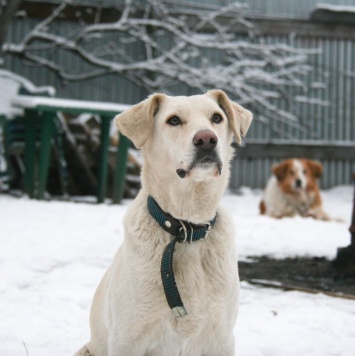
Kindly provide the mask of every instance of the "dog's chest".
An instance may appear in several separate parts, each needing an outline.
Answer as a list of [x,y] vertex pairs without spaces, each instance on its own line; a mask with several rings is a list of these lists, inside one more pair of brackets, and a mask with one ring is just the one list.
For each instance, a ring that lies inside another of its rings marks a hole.
[[[233,280],[231,277],[237,273],[237,260],[233,249],[228,249],[223,244],[219,244],[208,239],[213,239],[213,234],[212,236],[207,239],[193,242],[176,243],[173,255],[173,269],[177,286],[186,309],[190,312],[196,315],[203,315],[209,307],[210,304],[225,299],[226,291],[232,288]],[[165,299],[164,290],[161,279],[161,264],[164,251],[171,237],[166,238],[166,234],[162,234],[158,233],[156,237],[158,240],[141,249],[140,257],[135,255],[137,261],[144,262],[144,273],[141,268],[136,271],[140,273],[140,278],[142,282],[141,286],[153,283],[157,287],[156,291],[164,300],[165,307],[168,305]],[[144,282],[142,278],[146,279]]]
[[299,214],[302,216],[306,214],[309,210],[312,203],[314,199],[314,194],[307,192],[302,192],[301,194],[293,195],[283,195],[284,203],[287,207],[288,206],[293,209]]
[[[185,244],[177,245],[174,258],[174,268],[177,284],[187,308],[190,303],[195,313],[203,315],[208,309],[210,305],[224,299],[228,290],[232,287],[232,281],[230,278],[230,273],[233,268],[232,264],[232,260],[228,257],[229,251],[221,252],[212,242],[208,241],[198,241],[190,244]],[[220,255],[224,255],[222,260]],[[236,269],[236,260],[234,266]]]

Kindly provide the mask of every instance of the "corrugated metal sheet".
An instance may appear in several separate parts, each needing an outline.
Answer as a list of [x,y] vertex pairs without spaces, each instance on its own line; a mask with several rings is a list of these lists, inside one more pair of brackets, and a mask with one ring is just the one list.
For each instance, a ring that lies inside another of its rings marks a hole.
[[[322,105],[297,102],[293,109],[295,114],[299,117],[300,125],[299,129],[284,125],[279,126],[277,132],[272,132],[273,122],[266,124],[262,122],[254,122],[247,138],[273,140],[286,138],[294,141],[303,140],[350,141],[355,140],[355,122],[354,118],[355,106],[355,40],[333,40],[312,37],[290,40],[286,37],[265,37],[266,43],[288,43],[297,48],[319,48],[322,54],[310,56],[309,62],[313,67],[307,76],[309,90],[304,95],[310,98],[317,99],[328,104]],[[322,87],[311,88],[311,83],[322,79]],[[280,100],[277,106],[287,110],[285,102]]]

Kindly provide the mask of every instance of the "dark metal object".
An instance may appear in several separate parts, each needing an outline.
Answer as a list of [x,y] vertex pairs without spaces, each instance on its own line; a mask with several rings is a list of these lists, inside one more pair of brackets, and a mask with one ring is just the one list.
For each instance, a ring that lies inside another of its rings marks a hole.
[[[352,222],[349,230],[351,234],[351,244],[344,248],[339,248],[338,250],[336,259],[334,261],[334,265],[340,272],[351,275],[355,275],[355,184],[354,185],[354,194],[353,205]],[[353,173],[352,178],[355,182],[355,173]]]

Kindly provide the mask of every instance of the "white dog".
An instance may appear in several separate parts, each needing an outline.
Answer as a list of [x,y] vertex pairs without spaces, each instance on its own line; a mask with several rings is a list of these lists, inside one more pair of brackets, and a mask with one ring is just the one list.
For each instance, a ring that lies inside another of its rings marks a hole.
[[95,294],[91,311],[91,339],[76,355],[115,356],[234,355],[234,328],[238,307],[239,281],[233,224],[227,214],[218,206],[229,179],[229,162],[232,156],[231,145],[233,134],[239,143],[247,131],[252,119],[251,113],[229,99],[223,91],[213,90],[201,95],[172,97],[162,94],[155,94],[116,117],[115,121],[121,132],[131,139],[137,148],[143,148],[144,164],[142,171],[142,189],[127,211],[124,220],[125,238],[110,267],[104,276]]

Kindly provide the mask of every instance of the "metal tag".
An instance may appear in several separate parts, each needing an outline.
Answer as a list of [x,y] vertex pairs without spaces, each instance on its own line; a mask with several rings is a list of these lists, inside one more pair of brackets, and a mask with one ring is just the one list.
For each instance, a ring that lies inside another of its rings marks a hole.
[[172,308],[172,310],[176,318],[182,317],[188,314],[187,313],[187,312],[185,308],[183,307],[185,306],[180,306]]

